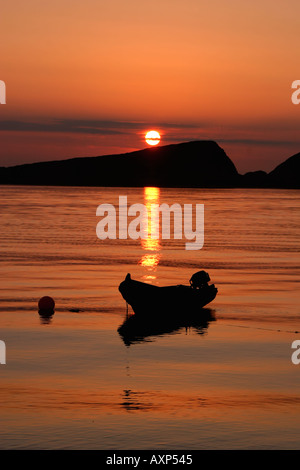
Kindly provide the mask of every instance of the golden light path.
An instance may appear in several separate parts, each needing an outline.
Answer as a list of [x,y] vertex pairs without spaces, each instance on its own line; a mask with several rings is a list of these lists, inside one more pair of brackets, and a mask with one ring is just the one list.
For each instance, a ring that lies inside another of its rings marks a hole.
[[[150,271],[154,271],[158,264],[160,259],[159,249],[161,248],[159,239],[151,238],[151,217],[148,217],[148,225],[147,238],[141,240],[142,247],[145,251],[149,251],[152,253],[145,254],[140,260],[139,264],[146,268]],[[144,203],[146,207],[149,215],[151,212],[151,204],[159,204],[160,189],[156,187],[144,187]],[[148,279],[154,279],[157,277],[152,274],[152,275],[143,276]]]
[[153,146],[157,145],[160,141],[161,137],[159,133],[156,131],[153,130],[146,133],[145,139],[148,144],[149,145]]

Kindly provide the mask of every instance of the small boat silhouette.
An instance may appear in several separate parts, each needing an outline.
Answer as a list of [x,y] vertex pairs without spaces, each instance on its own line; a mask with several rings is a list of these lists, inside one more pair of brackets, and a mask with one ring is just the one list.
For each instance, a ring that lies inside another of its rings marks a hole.
[[145,314],[169,316],[193,314],[201,309],[212,301],[216,297],[218,290],[214,284],[209,285],[210,277],[205,271],[199,271],[192,276],[190,280],[190,286],[181,285],[161,287],[155,286],[131,279],[131,275],[128,273],[125,279],[119,286],[119,291],[125,300],[132,308],[135,314],[140,315],[145,315]]

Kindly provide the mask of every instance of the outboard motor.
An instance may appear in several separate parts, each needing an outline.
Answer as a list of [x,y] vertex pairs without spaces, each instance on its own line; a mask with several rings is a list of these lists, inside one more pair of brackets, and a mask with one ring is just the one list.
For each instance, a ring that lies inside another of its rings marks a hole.
[[208,273],[202,270],[203,271],[199,271],[192,276],[189,282],[190,282],[191,287],[196,289],[200,289],[208,286],[208,282],[210,281],[210,278]]

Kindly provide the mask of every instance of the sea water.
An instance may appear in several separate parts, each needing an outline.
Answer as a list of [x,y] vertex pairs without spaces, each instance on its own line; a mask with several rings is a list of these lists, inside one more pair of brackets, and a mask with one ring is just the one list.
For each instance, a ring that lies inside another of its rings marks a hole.
[[[0,407],[1,411],[0,448],[6,449],[300,449],[300,366],[292,362],[292,342],[300,338],[299,293],[299,213],[300,203],[299,190],[222,189],[106,188],[1,186],[0,339],[6,347],[6,364],[0,364]],[[192,274],[203,268],[219,290],[216,299],[208,306],[212,319],[203,327],[189,325],[145,337],[126,345],[117,330],[126,317],[126,305],[117,288],[128,272],[134,279],[160,286],[188,283]],[[204,204],[204,247],[200,250],[186,251],[183,240],[174,239],[116,240],[98,240],[96,233],[96,207],[105,203],[117,205],[120,195],[127,196],[129,204]],[[46,318],[39,315],[37,302],[44,295],[52,296],[56,304],[54,316]]]

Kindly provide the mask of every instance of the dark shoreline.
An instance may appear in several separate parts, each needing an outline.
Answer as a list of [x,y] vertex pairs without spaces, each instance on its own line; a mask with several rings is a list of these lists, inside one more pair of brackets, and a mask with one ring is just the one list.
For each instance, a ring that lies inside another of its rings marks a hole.
[[176,188],[265,189],[300,189],[300,153],[290,157],[269,173],[262,171],[249,172],[243,175],[239,174],[234,164],[219,145],[212,141],[194,141],[185,143],[169,145],[122,154],[93,157],[83,157],[27,164],[8,167],[0,167],[0,185],[60,186],[89,187],[138,187],[153,186],[169,188]]

